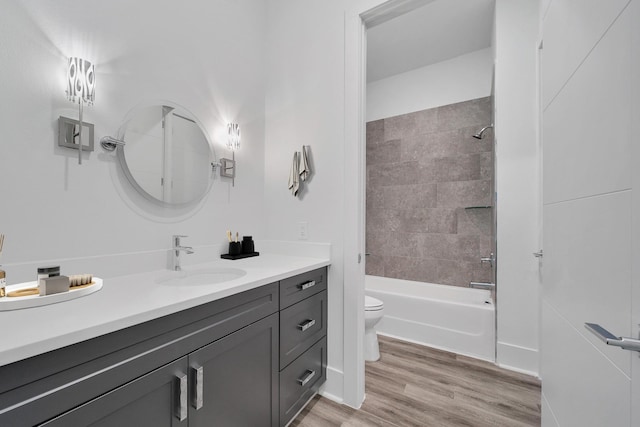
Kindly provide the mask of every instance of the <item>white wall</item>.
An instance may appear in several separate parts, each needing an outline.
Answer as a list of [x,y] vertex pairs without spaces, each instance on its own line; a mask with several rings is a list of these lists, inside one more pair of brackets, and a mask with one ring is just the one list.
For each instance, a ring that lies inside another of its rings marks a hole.
[[[328,383],[325,389],[338,400],[342,398],[343,342],[343,207],[344,165],[343,147],[344,141],[344,21],[341,0],[301,2],[290,0],[269,1],[268,67],[267,71],[265,171],[266,228],[268,238],[280,240],[298,240],[297,223],[303,221],[308,224],[308,241],[329,241],[332,245],[331,266],[329,270]],[[294,151],[300,151],[303,144],[309,145],[312,159],[313,175],[304,185],[300,197],[294,199],[287,187],[287,180]]]
[[538,2],[533,0],[496,0],[495,112],[497,219],[497,319],[498,325],[497,362],[502,366],[534,374],[538,374],[539,324],[539,278],[538,261],[531,254],[539,250],[539,213],[540,195],[538,133],[537,71]]
[[[363,333],[364,275],[363,264],[357,264],[357,254],[362,251],[358,236],[363,240],[365,228],[359,229],[357,223],[361,201],[356,198],[362,182],[361,172],[356,165],[362,157],[364,116],[358,116],[358,97],[363,95],[364,80],[353,78],[360,75],[362,47],[360,14],[382,2],[378,0],[346,2],[339,0],[314,0],[302,2],[294,0],[269,0],[268,55],[269,59],[266,103],[265,192],[267,235],[271,239],[297,240],[297,222],[307,222],[309,241],[329,241],[332,246],[331,266],[329,270],[328,376],[323,392],[352,406],[360,406],[364,393],[364,361],[362,357],[361,338]],[[314,175],[300,198],[293,198],[286,186],[293,151],[300,150],[301,144],[310,145],[315,169]]]
[[[95,274],[107,277],[140,268],[165,268],[171,234],[187,234],[186,245],[224,245],[226,228],[260,238],[264,236],[263,206],[265,49],[266,9],[264,1],[246,0],[217,0],[205,2],[163,2],[161,8],[154,0],[94,2],[90,1],[0,0],[0,27],[2,75],[0,116],[3,138],[0,148],[0,193],[3,199],[0,215],[0,232],[7,234],[2,259],[7,271],[9,284],[35,278],[33,265],[59,259],[65,273],[73,273],[75,258],[94,260],[83,264]],[[238,173],[234,188],[217,178],[206,201],[197,212],[183,212],[176,219],[165,209],[144,205],[120,178],[115,155],[103,151],[96,140],[105,135],[115,135],[125,116],[137,105],[165,99],[182,106],[197,117],[216,144],[217,157],[231,155],[221,147],[220,134],[229,119],[242,125],[242,149],[237,153]],[[85,120],[95,124],[96,151],[85,155],[82,166],[77,164],[77,151],[57,147],[57,118],[61,115],[77,118],[77,106],[67,101],[65,93],[66,62],[68,56],[81,56],[95,63],[97,76],[95,105],[85,107]],[[135,253],[149,262],[139,266]],[[196,255],[184,258],[188,264]]]
[[493,53],[491,48],[486,48],[445,61],[368,83],[367,88],[366,121],[371,121],[479,98],[491,95],[493,71]]

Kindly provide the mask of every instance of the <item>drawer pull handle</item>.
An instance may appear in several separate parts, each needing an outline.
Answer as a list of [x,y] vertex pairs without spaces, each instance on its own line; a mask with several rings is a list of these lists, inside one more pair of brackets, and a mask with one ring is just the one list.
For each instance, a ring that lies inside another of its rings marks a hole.
[[296,379],[300,385],[301,386],[305,386],[316,374],[316,372],[311,370],[307,370],[304,375],[300,378]]
[[193,387],[192,400],[192,406],[197,410],[201,409],[203,406],[203,366],[196,368],[192,368]]
[[306,282],[299,285],[298,286],[300,290],[304,290],[308,289],[316,285],[315,279],[310,281]]
[[316,321],[313,319],[311,319],[299,324],[298,323],[298,328],[303,332],[315,325]]
[[187,379],[187,375],[183,375],[176,378],[178,382],[178,399],[176,407],[176,415],[179,420],[183,421],[187,419],[188,410],[187,403],[187,386],[188,382]]

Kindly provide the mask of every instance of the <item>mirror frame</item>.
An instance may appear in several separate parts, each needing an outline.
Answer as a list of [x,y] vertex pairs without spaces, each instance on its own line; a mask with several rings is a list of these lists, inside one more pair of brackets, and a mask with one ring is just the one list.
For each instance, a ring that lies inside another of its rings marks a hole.
[[[131,109],[125,117],[123,124],[119,128],[117,138],[125,141],[125,144],[117,146],[116,153],[121,170],[137,193],[144,197],[145,199],[163,207],[172,208],[170,207],[181,208],[199,204],[210,192],[214,180],[213,165],[215,162],[215,154],[211,138],[200,121],[195,115],[185,108],[172,102],[165,101],[161,101],[138,105]],[[146,108],[152,107],[169,107],[175,110],[178,110],[185,115],[197,125],[202,133],[207,143],[209,155],[208,161],[209,165],[209,173],[205,190],[192,200],[178,203],[161,200],[152,195],[139,184],[129,168],[126,158],[125,152],[126,146],[126,132],[128,123],[135,117],[137,113]]]

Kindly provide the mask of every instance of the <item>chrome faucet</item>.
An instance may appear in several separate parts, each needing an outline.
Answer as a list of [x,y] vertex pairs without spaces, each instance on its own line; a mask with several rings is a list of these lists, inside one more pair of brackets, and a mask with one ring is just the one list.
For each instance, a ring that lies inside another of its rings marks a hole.
[[180,258],[180,252],[184,251],[188,254],[194,253],[193,248],[188,246],[181,246],[180,239],[184,237],[189,237],[184,235],[173,235],[173,247],[172,251],[173,255],[173,271],[181,271]]
[[489,263],[491,267],[494,267],[496,259],[495,254],[493,253],[491,253],[489,257],[484,257],[480,258],[481,262],[481,264],[488,263]]
[[481,289],[485,289],[490,290],[495,288],[495,283],[483,282],[478,282],[472,281],[470,282],[469,283],[469,287],[472,288]]

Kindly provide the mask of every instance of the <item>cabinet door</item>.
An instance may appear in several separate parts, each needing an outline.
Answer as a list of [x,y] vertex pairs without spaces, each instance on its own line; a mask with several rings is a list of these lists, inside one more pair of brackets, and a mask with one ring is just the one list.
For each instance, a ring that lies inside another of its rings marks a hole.
[[43,424],[48,427],[67,427],[74,426],[113,427],[129,426],[144,427],[175,427],[188,425],[187,415],[188,411],[187,401],[188,391],[186,374],[188,365],[186,356],[154,371],[63,414]]
[[191,372],[189,427],[210,426],[257,427],[278,425],[278,314],[274,314],[210,344],[189,355],[189,368]]

